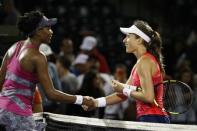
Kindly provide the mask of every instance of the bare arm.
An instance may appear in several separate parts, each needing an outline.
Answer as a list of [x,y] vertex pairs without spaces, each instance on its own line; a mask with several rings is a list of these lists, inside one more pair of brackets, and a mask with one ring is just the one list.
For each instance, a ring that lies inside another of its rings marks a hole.
[[43,87],[47,97],[52,100],[59,101],[59,102],[74,103],[76,99],[76,96],[67,94],[55,89],[54,87],[51,79],[48,72],[48,67],[46,57],[44,55],[40,54],[40,55],[35,57],[35,64],[37,76],[40,83]]
[[90,111],[96,109],[98,107],[104,107],[108,105],[111,105],[119,103],[127,99],[128,98],[121,93],[116,93],[109,95],[109,96],[97,98],[98,99],[94,99],[94,101],[93,105],[82,105],[83,109],[86,111]]
[[119,92],[115,93],[114,93],[108,96],[106,96],[106,105],[111,105],[119,103],[127,99],[127,97],[121,93],[117,93]]
[[[119,103],[125,101],[128,97],[123,94],[122,92],[117,92],[115,93],[114,93],[105,97],[106,99],[106,105],[111,105]],[[130,76],[126,83],[127,84],[131,83],[131,76]],[[113,83],[112,84],[113,86]]]
[[[120,92],[115,92],[117,93],[114,93],[108,96],[106,96],[106,103],[107,105],[111,105],[119,103],[125,101],[127,98],[124,94]],[[132,83],[131,82],[131,75],[126,82],[126,84]]]
[[156,65],[152,62],[150,62],[150,60],[146,58],[145,59],[141,61],[141,62],[137,68],[138,76],[139,74],[140,83],[142,90],[143,91],[137,92],[138,91],[133,91],[131,92],[131,96],[138,100],[140,100],[144,102],[151,103],[155,102],[154,101],[154,88],[152,78],[152,73],[154,69],[154,68]]
[[[120,92],[115,92],[117,93],[114,93],[108,96],[106,96],[106,103],[107,105],[111,105],[119,103],[125,101],[127,98],[124,94]],[[132,83],[131,82],[131,76],[130,76],[127,81],[126,84]]]
[[[136,89],[135,85],[131,88],[135,88],[131,90],[127,96],[122,94],[124,87],[125,84],[119,82],[115,80],[112,80],[112,85],[115,90],[118,92],[108,96],[107,96],[104,98],[100,98],[95,100],[95,104],[94,107],[90,107],[84,106],[84,110],[89,110],[93,109],[97,107],[103,107],[107,105],[110,105],[118,103],[123,101],[128,98],[126,97],[131,95],[131,96],[138,100],[149,103],[154,103],[154,90],[152,78],[152,74],[155,72],[154,70],[156,66],[155,64],[148,59],[144,59],[136,68],[140,79],[140,84],[142,88],[142,91],[140,92],[135,91]],[[131,75],[130,78],[127,80],[126,85],[130,85],[129,84],[131,79]]]
[[[140,85],[142,89],[142,91],[138,92],[136,90],[137,87],[129,84],[130,83],[128,80],[126,84],[121,83],[115,80],[112,80],[112,85],[116,92],[124,93],[127,96],[131,96],[136,99],[147,103],[153,103],[154,101],[154,88],[152,79],[152,75],[155,73],[157,68],[155,67],[157,66],[152,60],[151,62],[149,58],[144,58],[144,59],[140,61],[136,67],[137,72],[139,76],[140,81]],[[131,79],[131,76],[130,77]]]

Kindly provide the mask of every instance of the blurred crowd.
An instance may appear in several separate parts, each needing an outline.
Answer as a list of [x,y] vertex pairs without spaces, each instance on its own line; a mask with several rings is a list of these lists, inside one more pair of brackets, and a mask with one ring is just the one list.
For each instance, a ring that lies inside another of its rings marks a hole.
[[[44,43],[40,46],[40,50],[47,56],[48,64],[48,69],[55,87],[64,92],[72,94],[78,94],[92,96],[95,98],[108,95],[114,92],[111,86],[111,79],[115,79],[123,83],[125,83],[135,60],[133,56],[127,55],[122,44],[122,37],[118,27],[128,25],[137,17],[125,16],[119,12],[115,5],[108,1],[104,0],[89,0],[85,1],[75,0],[63,0],[65,1],[46,0],[36,4],[27,3],[23,3],[25,7],[20,6],[22,3],[18,0],[15,1],[11,0],[2,0],[0,3],[0,25],[15,25],[20,14],[30,10],[37,9],[41,10],[46,13],[49,17],[58,17],[58,23],[53,30],[54,32],[54,37],[52,43],[48,45]],[[176,79],[186,83],[191,86],[194,93],[194,103],[192,107],[187,113],[177,116],[172,116],[172,123],[197,124],[197,61],[195,57],[197,54],[197,29],[194,24],[190,20],[195,19],[197,10],[195,6],[195,1],[191,0],[187,2],[183,0],[176,0],[176,2],[172,2],[176,7],[174,13],[167,19],[162,20],[148,19],[161,34],[163,38],[163,47],[164,60],[166,71],[166,75],[165,79]],[[38,84],[38,88],[42,97],[42,101],[43,111],[62,114],[111,119],[122,120],[130,120],[135,121],[135,102],[132,98],[122,103],[110,106],[86,113],[80,106],[56,103],[48,100],[43,92],[42,87]],[[190,14],[185,21],[181,16],[177,16],[177,20],[175,24],[175,13],[182,9],[191,9],[187,12]],[[168,9],[173,12],[172,7]],[[172,23],[168,22],[172,19]],[[142,16],[138,18],[143,18]]]

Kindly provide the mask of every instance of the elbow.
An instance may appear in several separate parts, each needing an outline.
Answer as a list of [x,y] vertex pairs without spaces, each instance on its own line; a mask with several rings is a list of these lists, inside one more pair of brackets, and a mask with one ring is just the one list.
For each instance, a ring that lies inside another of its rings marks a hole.
[[153,104],[154,102],[154,96],[147,96],[145,100],[146,100],[147,103]]
[[47,98],[52,101],[55,101],[56,100],[54,96],[52,95],[47,95]]
[[153,104],[154,103],[154,99],[150,98],[145,101],[148,103]]
[[56,100],[56,97],[54,91],[50,90],[48,90],[48,92],[46,94],[47,98],[52,101]]

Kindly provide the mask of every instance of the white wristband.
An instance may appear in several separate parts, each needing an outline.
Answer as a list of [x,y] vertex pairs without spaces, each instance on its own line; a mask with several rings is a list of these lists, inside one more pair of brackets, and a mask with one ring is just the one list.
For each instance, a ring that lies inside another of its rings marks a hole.
[[96,106],[101,107],[105,107],[106,105],[106,98],[105,97],[101,97],[96,99],[98,103],[98,105]]
[[83,96],[79,95],[76,95],[76,100],[74,104],[76,104],[81,105],[83,101]]
[[136,91],[137,87],[135,86],[124,84],[123,87],[124,87],[123,92],[124,95],[128,97],[130,97],[130,95],[132,91]]

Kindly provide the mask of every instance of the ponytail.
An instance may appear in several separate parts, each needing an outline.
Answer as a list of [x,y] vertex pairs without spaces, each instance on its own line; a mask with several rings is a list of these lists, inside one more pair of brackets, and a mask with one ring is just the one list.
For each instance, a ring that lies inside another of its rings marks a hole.
[[149,25],[149,24],[141,20],[136,20],[134,23],[134,25],[138,28],[144,33],[150,37],[151,41],[147,43],[148,42],[144,41],[144,45],[147,49],[147,51],[153,55],[156,59],[158,62],[162,73],[165,75],[165,72],[163,62],[163,57],[161,52],[162,46],[162,41],[159,33],[153,30]]
[[164,75],[165,73],[163,61],[163,56],[161,51],[162,47],[162,41],[159,33],[155,31],[152,31],[151,41],[150,42],[147,47],[147,51],[149,52],[155,57],[159,64],[161,70]]

